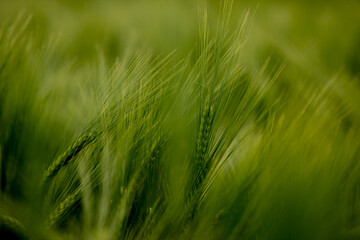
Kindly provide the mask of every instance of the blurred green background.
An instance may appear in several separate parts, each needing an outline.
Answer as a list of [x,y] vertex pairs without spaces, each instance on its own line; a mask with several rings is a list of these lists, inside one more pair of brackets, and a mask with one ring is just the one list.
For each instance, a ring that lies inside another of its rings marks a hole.
[[[89,62],[96,54],[96,47],[102,49],[110,63],[115,58],[124,54],[129,47],[136,49],[150,49],[156,53],[170,52],[174,49],[178,49],[178,56],[183,57],[194,47],[194,42],[197,35],[197,11],[200,1],[186,0],[134,0],[130,1],[100,0],[57,1],[51,0],[1,0],[0,17],[1,22],[12,18],[21,11],[33,14],[32,28],[39,28],[41,32],[45,32],[44,36],[60,34],[60,48],[66,50],[63,57],[81,62]],[[292,67],[297,67],[311,74],[332,74],[340,70],[344,70],[354,75],[359,75],[360,17],[360,5],[358,0],[335,1],[311,0],[286,1],[278,0],[244,0],[234,2],[233,24],[236,24],[246,10],[250,9],[253,19],[247,47],[244,54],[248,60],[244,64],[260,65],[270,55],[277,60],[284,61]],[[219,9],[219,1],[208,1],[209,14],[215,17]],[[311,65],[311,70],[305,65]]]

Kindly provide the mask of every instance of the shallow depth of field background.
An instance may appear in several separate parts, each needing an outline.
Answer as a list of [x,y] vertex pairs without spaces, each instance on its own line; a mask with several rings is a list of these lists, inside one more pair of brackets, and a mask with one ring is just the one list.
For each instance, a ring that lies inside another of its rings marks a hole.
[[[37,28],[48,37],[52,35],[60,35],[59,47],[66,50],[65,59],[74,59],[82,63],[91,62],[95,55],[97,45],[103,51],[110,63],[117,57],[122,56],[128,47],[150,49],[156,53],[169,52],[176,48],[180,57],[194,47],[194,43],[198,28],[197,19],[198,7],[202,5],[197,1],[156,0],[152,1],[113,1],[109,0],[101,1],[65,1],[23,1],[19,0],[9,1],[1,1],[0,17],[2,22],[13,18],[21,11],[33,14],[32,27]],[[252,28],[246,50],[246,64],[259,65],[266,57],[271,56],[278,61],[285,61],[290,68],[305,68],[302,72],[305,76],[314,74],[314,69],[323,74],[330,75],[342,70],[354,75],[358,74],[360,37],[359,4],[357,0],[341,1],[290,1],[272,0],[254,1],[246,0],[242,1],[234,1],[233,24],[237,24],[244,12],[250,9],[253,18],[251,22]],[[219,1],[208,1],[208,7],[210,14],[210,21],[216,24],[216,19],[219,8]],[[313,69],[306,68],[304,61]]]

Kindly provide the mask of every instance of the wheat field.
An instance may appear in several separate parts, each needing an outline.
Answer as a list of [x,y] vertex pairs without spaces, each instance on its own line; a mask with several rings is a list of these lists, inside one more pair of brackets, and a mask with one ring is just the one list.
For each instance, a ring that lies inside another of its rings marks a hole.
[[217,1],[143,0],[126,1],[104,0],[74,1],[62,0],[2,0],[0,4],[0,161],[1,165],[0,220],[0,239],[87,239],[100,240],[123,239],[266,239],[283,240],[338,239],[360,239],[360,3],[355,0],[342,1],[228,0]]

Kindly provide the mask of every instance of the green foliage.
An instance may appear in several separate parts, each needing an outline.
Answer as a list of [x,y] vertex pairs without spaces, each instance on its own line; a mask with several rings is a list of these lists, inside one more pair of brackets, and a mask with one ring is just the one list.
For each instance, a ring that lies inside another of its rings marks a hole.
[[[320,46],[318,55],[306,46],[294,46],[280,34],[286,29],[288,9],[307,9],[311,4],[317,10],[320,3],[263,3],[278,14],[272,29],[278,35],[263,39],[268,23],[263,18],[261,6],[255,15],[243,11],[241,21],[234,19],[242,4],[225,0],[218,6],[210,1],[199,6],[198,30],[191,29],[189,22],[179,23],[176,18],[186,12],[186,6],[194,7],[192,1],[154,1],[154,7],[143,1],[128,2],[102,1],[49,2],[43,7],[27,5],[35,14],[22,13],[2,24],[0,35],[0,157],[1,166],[0,233],[23,239],[358,239],[360,235],[360,137],[360,95],[359,76],[356,68],[357,56],[348,52],[347,48],[335,50],[341,64],[338,69],[333,69],[335,60],[325,58],[331,54],[333,39],[327,39],[329,33],[318,33]],[[171,33],[161,40],[161,30],[145,34],[140,42],[153,47],[151,53],[131,38],[124,40],[102,24],[120,28],[126,34],[130,25],[141,21],[137,19],[127,23],[116,23],[116,10],[122,7],[140,15],[146,8],[160,11],[163,15],[153,18],[154,22],[179,24],[184,28],[178,39],[170,38]],[[66,41],[51,28],[64,24],[50,15],[54,8],[84,15],[76,26],[69,24],[66,29],[70,32],[80,28],[80,34]],[[305,31],[297,20],[289,21],[299,28],[289,33],[298,37]],[[97,14],[104,16],[96,24],[87,20]],[[359,9],[359,5],[350,1],[343,9]],[[356,47],[354,34],[347,34],[347,42]],[[269,59],[265,44],[274,51]],[[334,31],[339,31],[338,25],[332,24]],[[168,12],[159,10],[168,5]],[[344,15],[340,8],[338,15]],[[100,41],[96,48],[94,41]]]

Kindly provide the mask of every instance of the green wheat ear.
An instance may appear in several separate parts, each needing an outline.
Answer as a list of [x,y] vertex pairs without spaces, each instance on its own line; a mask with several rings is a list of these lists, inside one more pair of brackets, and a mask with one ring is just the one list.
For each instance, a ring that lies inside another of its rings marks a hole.
[[149,169],[153,168],[153,166],[155,163],[155,161],[158,161],[161,156],[164,146],[166,143],[166,138],[162,136],[161,136],[152,149],[150,153],[150,156],[143,161],[139,170],[139,172],[137,176],[136,175],[137,183],[140,185],[142,185],[146,179],[149,173]]
[[200,127],[199,129],[197,143],[196,156],[195,163],[198,168],[199,172],[199,174],[197,180],[194,187],[196,189],[199,184],[201,184],[207,173],[209,168],[209,162],[206,158],[207,151],[209,144],[211,129],[214,117],[214,110],[213,106],[209,106],[205,108],[203,113],[201,117]]
[[195,214],[200,199],[202,194],[202,189],[201,187],[211,167],[211,159],[208,159],[208,150],[215,113],[214,112],[214,108],[211,104],[207,104],[202,113],[200,121],[199,129],[197,137],[195,158],[194,163],[193,170],[194,172],[192,181],[190,184],[190,191],[187,197],[187,204],[188,212],[187,221],[191,220]]
[[66,197],[64,201],[62,201],[54,211],[50,214],[46,220],[46,226],[49,227],[53,226],[66,212],[70,209],[81,196],[83,190],[80,188],[73,193],[67,197]]
[[89,134],[85,134],[79,138],[78,138],[76,142],[72,145],[55,160],[49,167],[45,172],[43,176],[42,183],[43,185],[49,182],[58,172],[61,168],[63,166],[67,164],[84,148],[96,139],[96,137],[100,134],[92,133],[87,133]]
[[0,223],[11,228],[16,231],[20,232],[21,233],[25,233],[25,228],[23,224],[18,220],[15,218],[10,216],[6,216],[2,215],[1,217],[0,215]]

